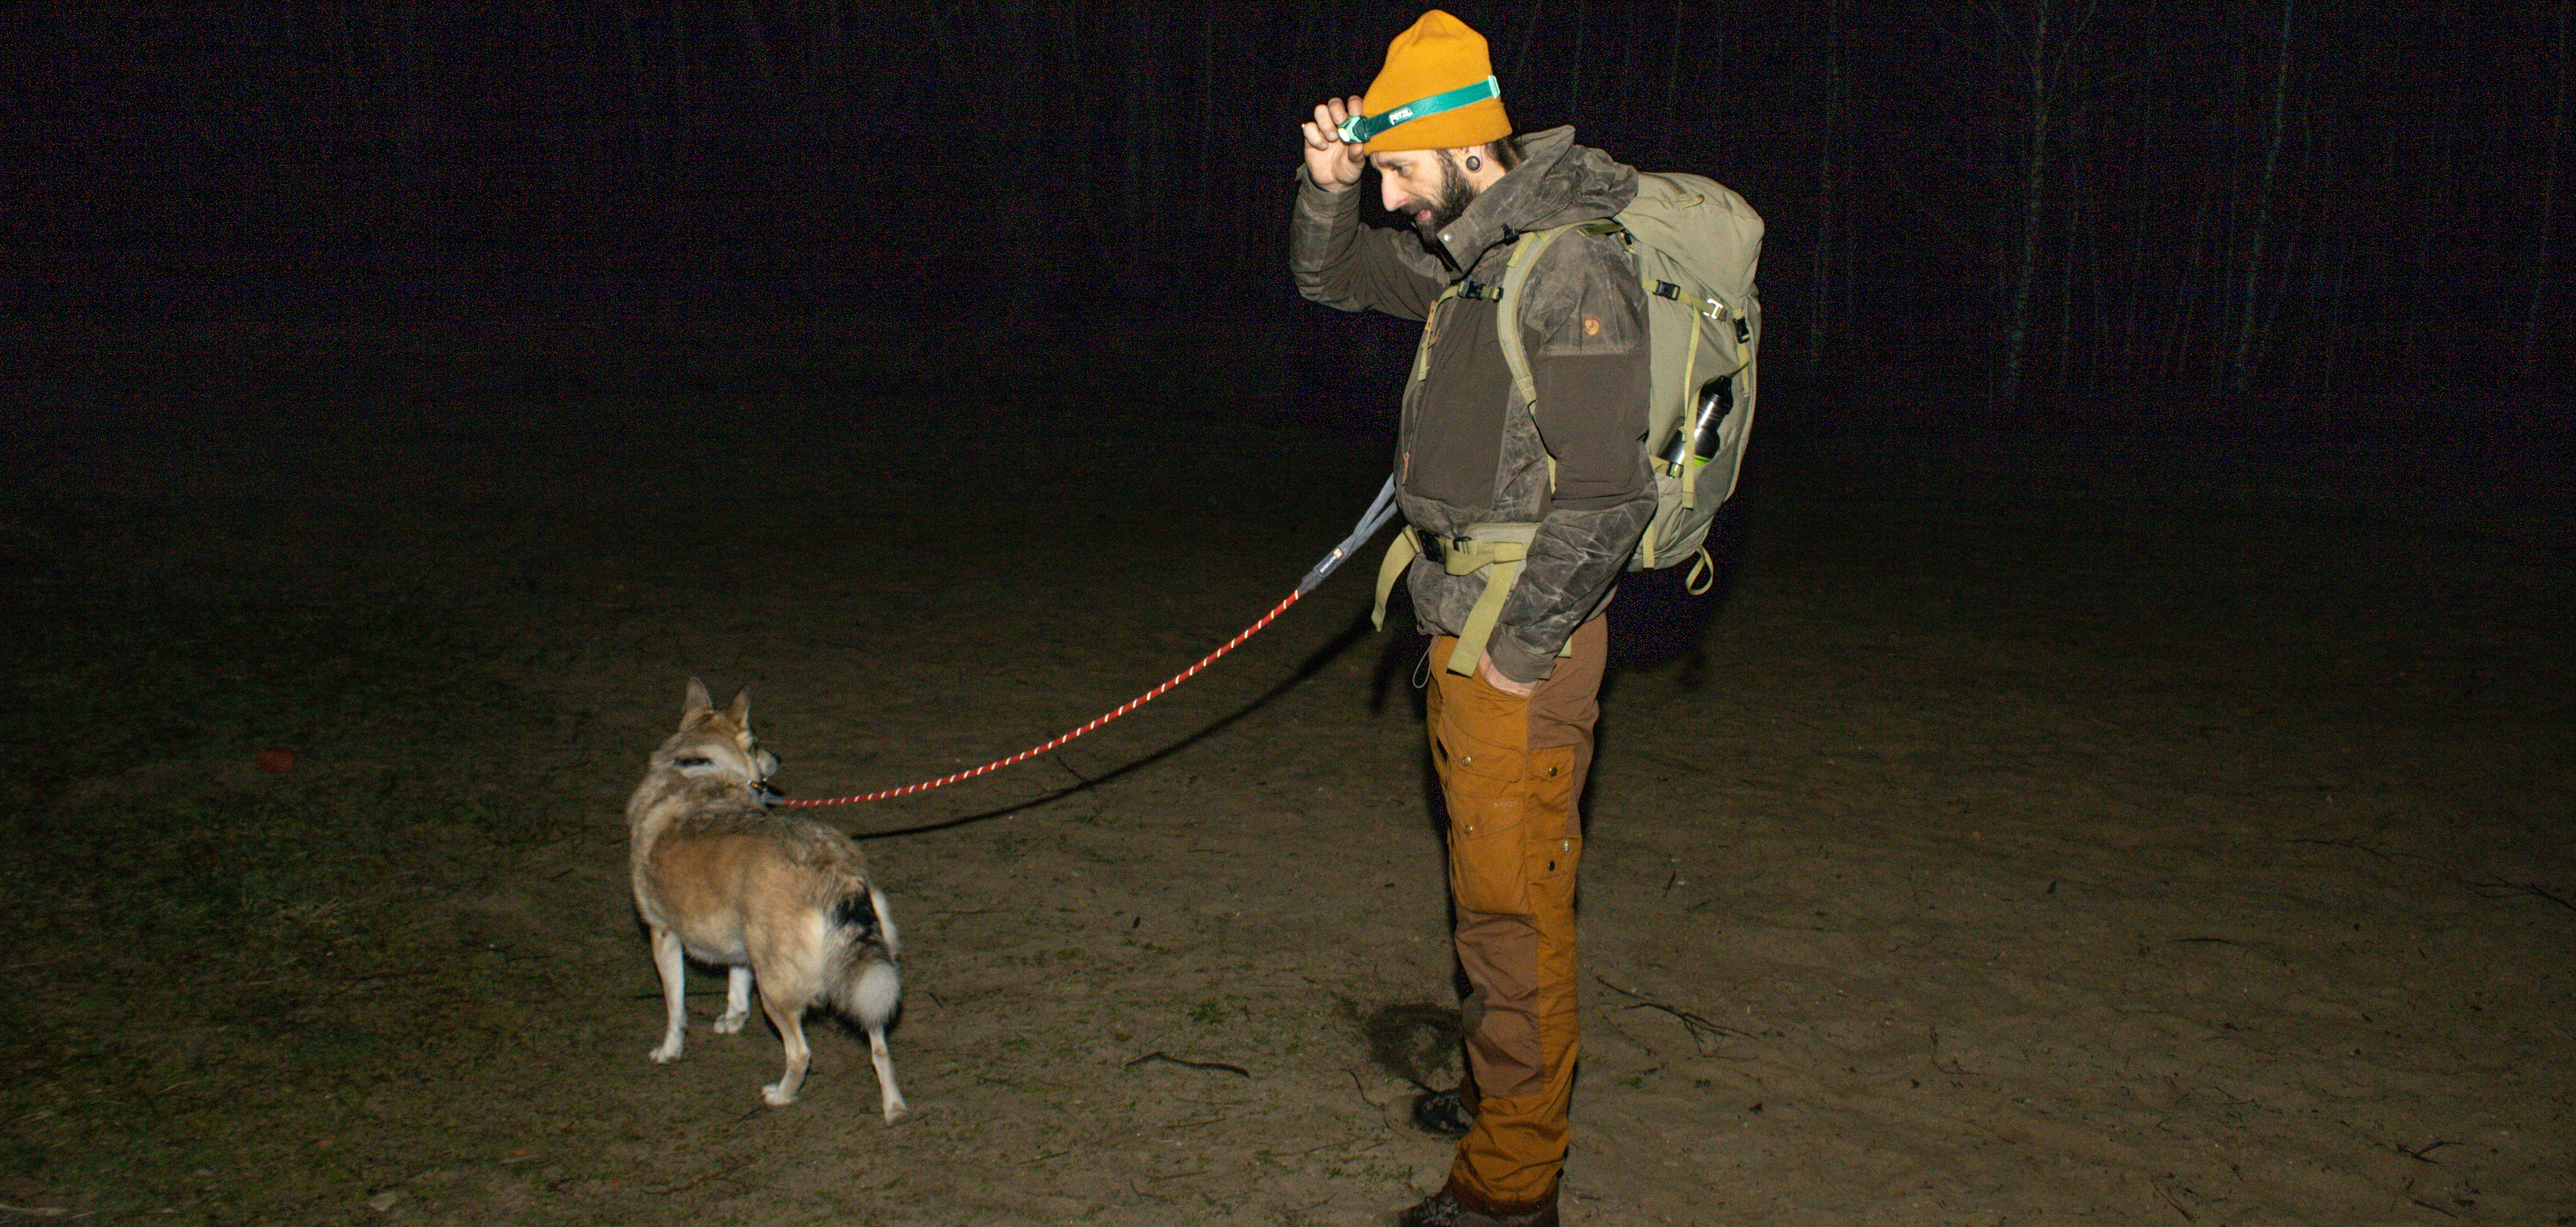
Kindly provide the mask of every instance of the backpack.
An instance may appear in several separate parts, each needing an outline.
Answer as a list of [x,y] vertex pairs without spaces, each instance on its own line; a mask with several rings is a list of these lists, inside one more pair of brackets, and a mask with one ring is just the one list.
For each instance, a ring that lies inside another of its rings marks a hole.
[[[1629,563],[1629,571],[1661,568],[1696,559],[1684,585],[1694,595],[1708,591],[1715,569],[1703,545],[1715,513],[1735,489],[1754,413],[1760,310],[1755,281],[1764,226],[1761,217],[1735,192],[1700,175],[1639,173],[1636,199],[1612,219],[1525,233],[1517,239],[1500,285],[1499,318],[1516,322],[1521,289],[1545,248],[1569,229],[1618,237],[1635,259],[1647,294],[1652,392],[1644,443],[1657,488],[1657,508]],[[1662,461],[1677,433],[1693,435],[1704,386],[1719,394],[1713,444],[1704,457],[1692,448],[1678,467]],[[1526,405],[1536,403],[1536,387],[1517,326],[1497,328],[1506,364]]]

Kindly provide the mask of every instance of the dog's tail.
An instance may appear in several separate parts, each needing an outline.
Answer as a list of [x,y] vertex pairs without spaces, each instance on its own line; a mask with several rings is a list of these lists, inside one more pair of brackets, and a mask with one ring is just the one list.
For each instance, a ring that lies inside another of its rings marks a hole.
[[853,889],[831,910],[831,921],[838,948],[830,976],[829,995],[835,1007],[874,1033],[881,1033],[899,1009],[901,993],[899,966],[900,940],[887,900],[873,884],[853,883]]

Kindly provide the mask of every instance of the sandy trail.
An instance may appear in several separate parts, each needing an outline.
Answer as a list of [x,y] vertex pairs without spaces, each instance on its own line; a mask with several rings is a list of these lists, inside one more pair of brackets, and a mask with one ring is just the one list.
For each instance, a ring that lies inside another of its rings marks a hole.
[[[9,983],[89,1037],[22,1049],[5,1203],[210,1222],[1369,1223],[1438,1181],[1447,1148],[1401,1124],[1408,1075],[1434,1077],[1449,976],[1438,840],[1425,806],[1411,638],[1364,634],[1365,576],[1346,574],[1212,674],[1050,759],[930,795],[838,814],[867,843],[912,947],[895,1058],[918,1118],[881,1128],[862,1039],[826,1028],[800,1104],[760,1107],[779,1049],[766,1029],[712,1036],[722,982],[701,979],[688,1058],[656,1067],[654,978],[626,898],[619,804],[692,674],[755,688],[754,720],[803,796],[902,783],[1020,749],[1158,682],[1263,611],[1344,528],[1378,480],[1376,444],[1252,427],[1098,435],[1038,416],[1000,433],[776,411],[739,449],[672,449],[684,428],[573,448],[533,421],[410,448],[411,479],[357,444],[278,505],[216,498],[121,522],[125,584],[184,602],[332,577],[298,600],[355,602],[400,589],[503,647],[472,665],[546,715],[451,752],[405,714],[472,712],[472,698],[385,695],[312,729],[293,777],[240,770],[231,747],[122,768],[116,788],[349,791],[414,762],[412,854],[254,930],[241,956],[279,959],[271,976],[167,984],[150,960],[106,961],[79,990],[33,967],[79,945],[57,928],[29,935]],[[2564,524],[2219,500],[1922,498],[1902,474],[1854,473],[1819,442],[1783,437],[1744,508],[1735,585],[1689,656],[1626,669],[1609,686],[1583,882],[1586,1034],[1569,1223],[2568,1223],[2576,1213],[2576,886]],[[21,555],[53,584],[78,579],[62,516],[20,511]],[[1642,589],[1621,610],[1632,647],[1672,639],[1668,605]],[[457,814],[542,806],[551,825],[511,840]],[[1312,492],[1284,510],[1240,497],[1249,455],[1264,486]],[[45,800],[58,823],[105,802],[73,781]],[[152,676],[143,650],[84,669]],[[1012,495],[958,513],[968,484]]]

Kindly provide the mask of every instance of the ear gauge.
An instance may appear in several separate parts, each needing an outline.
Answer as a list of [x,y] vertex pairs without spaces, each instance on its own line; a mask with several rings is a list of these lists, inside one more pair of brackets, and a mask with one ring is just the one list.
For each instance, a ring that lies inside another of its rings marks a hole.
[[1465,166],[1468,171],[1473,172],[1481,169],[1481,159],[1474,155],[1469,155],[1465,160]]

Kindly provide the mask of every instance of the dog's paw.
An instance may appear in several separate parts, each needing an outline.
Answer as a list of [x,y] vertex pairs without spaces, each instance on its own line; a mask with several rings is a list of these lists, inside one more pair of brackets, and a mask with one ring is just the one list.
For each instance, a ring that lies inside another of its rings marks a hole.
[[746,1024],[748,1017],[748,1012],[738,1014],[727,1014],[720,1017],[711,1024],[711,1029],[718,1034],[734,1034],[740,1032]]
[[762,1087],[762,1098],[769,1106],[776,1107],[787,1106],[795,1102],[796,1095],[783,1091],[781,1085],[773,1083]]
[[889,1126],[895,1125],[908,1117],[912,1113],[907,1103],[900,1098],[896,1098],[886,1104],[883,1111],[885,1123]]
[[651,1050],[647,1055],[656,1063],[667,1063],[679,1058],[682,1052],[683,1043],[676,1039],[671,1039]]

